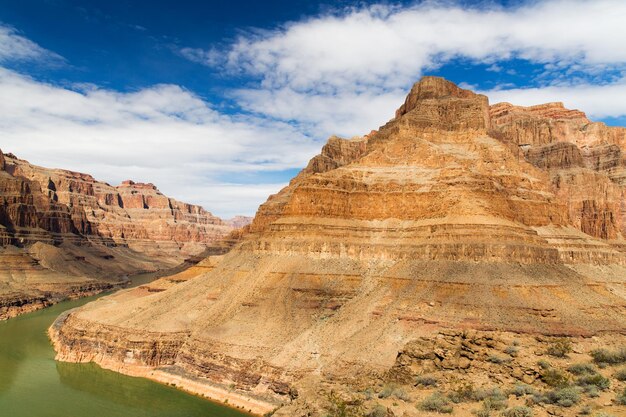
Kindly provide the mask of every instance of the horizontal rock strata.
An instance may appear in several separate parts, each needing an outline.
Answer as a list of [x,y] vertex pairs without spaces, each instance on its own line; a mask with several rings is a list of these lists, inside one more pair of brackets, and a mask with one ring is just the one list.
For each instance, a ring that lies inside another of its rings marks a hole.
[[[364,137],[347,140],[334,137],[292,182],[260,207],[247,235],[229,252],[195,277],[158,283],[144,289],[120,293],[85,306],[58,320],[50,331],[60,360],[93,360],[108,367],[130,373],[139,368],[176,376],[181,385],[212,396],[217,385],[237,398],[261,398],[268,406],[314,399],[323,383],[346,384],[394,370],[399,353],[406,352],[419,337],[429,338],[443,329],[558,335],[624,334],[626,328],[623,165],[624,130],[590,122],[582,112],[568,110],[558,103],[522,108],[505,103],[489,106],[488,99],[437,77],[426,77],[414,86],[393,120]],[[153,346],[169,350],[154,354]],[[107,335],[94,344],[97,333]]]

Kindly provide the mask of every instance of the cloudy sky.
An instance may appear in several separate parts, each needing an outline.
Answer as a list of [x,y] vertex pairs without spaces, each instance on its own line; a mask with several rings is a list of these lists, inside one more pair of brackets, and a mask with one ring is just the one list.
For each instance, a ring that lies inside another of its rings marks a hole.
[[626,125],[626,2],[622,0],[454,1],[396,2],[318,2],[302,0],[276,1],[240,0],[236,2],[219,1],[161,0],[146,1],[0,0],[0,149],[40,165],[82,171],[115,185],[125,179],[154,183],[167,195],[202,205],[219,216],[253,215],[258,205],[288,182],[318,151],[330,134],[348,137],[365,134],[390,119],[411,85],[423,75],[438,75],[489,95],[491,102],[508,101],[522,106],[557,100],[586,112],[592,118],[613,125]]

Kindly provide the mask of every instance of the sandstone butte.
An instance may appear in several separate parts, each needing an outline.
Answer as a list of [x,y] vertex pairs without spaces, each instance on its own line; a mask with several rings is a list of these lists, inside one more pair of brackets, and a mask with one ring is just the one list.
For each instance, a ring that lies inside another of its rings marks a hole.
[[245,218],[236,218],[236,225],[226,222],[197,206],[177,201],[162,194],[154,185],[125,181],[117,187],[98,181],[88,174],[35,166],[10,154],[0,154],[0,319],[4,319],[48,305],[63,298],[89,295],[127,282],[127,276],[139,272],[171,268],[207,250],[237,227],[245,224]]
[[[164,278],[147,287],[122,291],[59,317],[49,331],[60,361],[93,362],[125,374],[145,376],[262,414],[276,408],[275,416],[320,416],[333,407],[333,395],[370,401],[364,392],[386,381],[404,384],[427,372],[438,372],[442,389],[457,381],[510,383],[539,381],[541,371],[531,357],[544,341],[560,335],[574,338],[578,350],[624,342],[626,295],[626,129],[589,121],[583,112],[566,109],[560,102],[522,108],[504,102],[490,106],[487,97],[460,88],[442,78],[426,77],[415,84],[392,120],[367,136],[348,139],[331,137],[318,155],[287,186],[260,206],[248,234],[226,255],[208,258],[183,276]],[[525,354],[502,365],[486,357],[497,354],[515,337]],[[395,398],[393,404],[381,394],[375,401],[388,401],[387,416],[405,403]],[[398,415],[413,416],[417,412],[414,404]],[[413,396],[415,382],[407,387]]]

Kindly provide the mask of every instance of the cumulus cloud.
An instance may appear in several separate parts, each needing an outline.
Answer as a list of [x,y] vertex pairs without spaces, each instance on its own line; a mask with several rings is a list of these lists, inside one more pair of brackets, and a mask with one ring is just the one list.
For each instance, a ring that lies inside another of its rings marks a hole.
[[[360,134],[365,129],[378,126],[389,118],[412,83],[422,75],[456,59],[491,65],[490,70],[502,69],[497,63],[513,59],[521,59],[545,66],[544,76],[539,81],[545,84],[557,82],[564,84],[575,82],[572,73],[600,77],[608,70],[618,73],[626,68],[626,25],[626,3],[620,0],[545,0],[528,2],[512,9],[493,5],[486,7],[462,7],[452,2],[429,1],[407,7],[387,4],[345,9],[286,24],[271,30],[256,30],[242,35],[226,47],[205,50],[187,49],[183,52],[190,59],[211,66],[223,66],[233,75],[253,76],[261,80],[255,88],[238,91],[233,94],[245,109],[280,119],[300,121],[305,129],[315,125],[325,134],[331,132],[347,135]],[[595,114],[605,114],[607,111],[595,111],[596,101],[583,101],[586,94],[573,101]],[[612,93],[609,87],[602,92]]]
[[[116,183],[128,178],[155,183],[166,194],[201,204],[221,215],[252,214],[271,192],[279,191],[281,184],[262,184],[263,173],[284,170],[303,165],[321,146],[288,124],[250,117],[227,116],[214,111],[207,103],[188,91],[174,85],[161,85],[131,93],[123,93],[95,88],[78,91],[43,83],[5,69],[0,69],[0,96],[12,99],[0,101],[0,131],[2,149],[29,158],[32,162],[90,173],[100,179]],[[224,177],[243,174],[259,175],[259,185],[240,184],[224,181]]]

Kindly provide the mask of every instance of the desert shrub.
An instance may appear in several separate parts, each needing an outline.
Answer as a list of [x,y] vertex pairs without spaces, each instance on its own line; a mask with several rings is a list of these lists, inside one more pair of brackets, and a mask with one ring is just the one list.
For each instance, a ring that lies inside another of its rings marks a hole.
[[596,373],[591,375],[584,375],[576,379],[576,385],[580,386],[584,388],[589,387],[595,387],[600,390],[604,391],[610,387],[610,380],[602,375]]
[[408,395],[404,389],[393,384],[386,384],[378,395],[378,398],[387,398],[391,396],[404,401],[409,401],[410,399]]
[[597,387],[593,386],[587,386],[584,391],[588,396],[592,398],[596,398],[600,396],[600,393]]
[[450,400],[440,392],[436,392],[431,395],[418,404],[418,408],[424,411],[429,411],[448,414],[452,413],[453,408],[450,404]]
[[435,377],[426,375],[421,375],[416,378],[415,386],[422,386],[429,387],[436,386],[438,381]]
[[548,369],[552,367],[551,364],[547,361],[543,359],[542,359],[538,361],[537,364],[541,369]]
[[557,388],[561,388],[565,387],[569,385],[569,377],[562,372],[558,370],[553,368],[549,368],[544,370],[540,375],[542,381],[548,385]]
[[510,355],[510,356],[516,357],[519,351],[519,348],[515,346],[511,345],[512,346],[508,346],[505,350],[505,353]]
[[614,375],[615,378],[620,381],[626,381],[626,368],[621,368],[623,369],[618,370]]
[[509,390],[509,393],[515,395],[516,397],[520,397],[531,394],[536,394],[536,390],[531,386],[526,384],[518,383],[513,388]]
[[515,406],[504,411],[503,414],[504,417],[532,417],[533,415],[532,409],[528,407],[524,406]]
[[605,364],[614,365],[626,362],[626,348],[623,347],[615,351],[611,351],[607,349],[600,349],[594,350],[590,353],[595,363],[600,364]]
[[472,412],[478,417],[492,417],[492,412],[504,409],[507,405],[505,401],[501,400],[497,400],[490,398],[485,398],[482,403],[481,408]]
[[387,408],[379,404],[376,404],[366,415],[366,417],[383,417],[387,416]]
[[580,410],[578,414],[586,416],[586,415],[590,415],[592,411],[592,407],[589,405],[584,405]]
[[364,415],[360,402],[351,401],[350,404],[333,391],[331,391],[327,398],[328,404],[327,413],[327,417],[356,417]]
[[571,365],[568,369],[569,372],[577,376],[587,374],[593,374],[597,373],[596,369],[594,365],[590,363],[579,363],[577,364]]
[[472,401],[476,401],[475,398],[476,391],[471,383],[465,383],[459,386],[458,386],[448,393],[448,397],[452,402],[457,403]]
[[562,358],[566,357],[572,350],[572,345],[569,339],[565,338],[560,338],[553,341],[548,347],[546,351],[547,354],[554,357]]
[[617,404],[622,405],[626,405],[626,390],[625,388],[622,392],[617,395],[615,400]]
[[498,387],[493,387],[491,388],[474,390],[473,399],[477,401],[489,400],[492,401],[503,401],[507,399],[507,395]]
[[580,401],[580,395],[578,391],[574,388],[569,387],[553,391],[551,391],[545,394],[546,402],[564,407],[570,407],[576,404]]
[[496,364],[503,364],[511,361],[510,360],[509,358],[503,358],[496,355],[489,355],[487,359],[488,362]]

